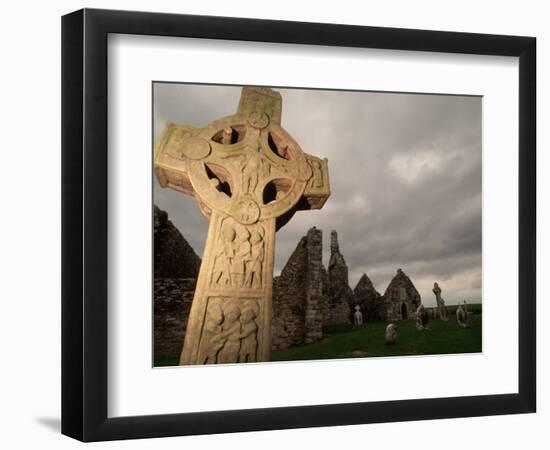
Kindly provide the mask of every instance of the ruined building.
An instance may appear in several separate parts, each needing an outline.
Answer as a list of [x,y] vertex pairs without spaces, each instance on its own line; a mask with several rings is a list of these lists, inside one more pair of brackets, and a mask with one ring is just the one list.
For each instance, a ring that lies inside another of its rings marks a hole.
[[279,276],[274,279],[273,298],[272,349],[282,349],[291,346],[314,342],[322,338],[322,327],[326,325],[350,323],[351,319],[350,307],[353,301],[353,294],[348,284],[348,268],[338,246],[337,235],[333,230],[331,237],[331,253],[328,272],[322,264],[322,231],[313,227],[300,241]]
[[364,322],[385,320],[387,310],[384,298],[375,288],[372,282],[366,274],[363,274],[354,289],[354,303],[360,306]]
[[354,303],[360,306],[364,321],[372,321],[385,320],[390,321],[405,320],[415,318],[415,313],[418,307],[421,303],[421,297],[411,280],[401,269],[398,269],[396,274],[389,284],[383,296],[376,290],[373,284],[366,274],[362,275],[354,290]]
[[421,303],[421,298],[419,293],[410,279],[401,269],[398,269],[396,274],[389,284],[384,294],[384,300],[386,308],[386,320],[390,321],[403,320],[414,318],[416,310]]
[[179,355],[182,348],[183,340],[201,261],[192,248],[169,219],[166,212],[154,206],[154,353],[155,357]]

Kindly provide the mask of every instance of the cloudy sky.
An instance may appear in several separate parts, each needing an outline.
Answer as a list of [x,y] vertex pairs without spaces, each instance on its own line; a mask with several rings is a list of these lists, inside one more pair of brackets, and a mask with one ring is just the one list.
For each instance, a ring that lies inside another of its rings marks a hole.
[[[283,96],[282,125],[295,139],[304,151],[329,160],[331,195],[322,210],[297,212],[289,223],[278,232],[276,240],[275,275],[279,273],[301,237],[314,225],[324,231],[324,264],[328,263],[331,230],[338,230],[340,248],[349,267],[350,287],[354,287],[362,274],[366,272],[382,294],[398,268],[402,268],[415,283],[425,305],[434,305],[433,282],[438,280],[448,305],[460,301],[481,302],[481,97],[286,89],[277,89]],[[154,135],[156,139],[167,121],[201,127],[214,120],[235,113],[240,94],[239,87],[154,83]],[[168,212],[170,218],[198,254],[202,256],[208,224],[192,198],[169,189],[162,189],[154,180],[154,203]]]

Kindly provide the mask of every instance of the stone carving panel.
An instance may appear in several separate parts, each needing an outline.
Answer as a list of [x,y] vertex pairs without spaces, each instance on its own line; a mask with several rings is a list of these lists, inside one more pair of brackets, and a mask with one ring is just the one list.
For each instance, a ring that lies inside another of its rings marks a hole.
[[212,297],[208,299],[203,329],[201,335],[197,360],[197,364],[212,364],[246,362],[257,362],[258,342],[258,326],[257,319],[259,315],[259,306],[258,299],[241,299],[229,297]]
[[265,231],[261,223],[246,227],[231,218],[225,218],[222,222],[220,234],[218,238],[211,282],[211,286],[229,289],[247,288],[262,289],[262,276],[265,253],[264,241]]

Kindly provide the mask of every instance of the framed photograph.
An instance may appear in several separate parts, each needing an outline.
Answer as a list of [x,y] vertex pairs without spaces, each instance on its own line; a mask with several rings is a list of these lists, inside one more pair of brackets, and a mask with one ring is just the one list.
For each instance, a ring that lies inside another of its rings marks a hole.
[[536,167],[536,38],[262,20],[84,9],[62,19],[62,227],[62,433],[83,441],[92,441],[535,412],[536,406]]

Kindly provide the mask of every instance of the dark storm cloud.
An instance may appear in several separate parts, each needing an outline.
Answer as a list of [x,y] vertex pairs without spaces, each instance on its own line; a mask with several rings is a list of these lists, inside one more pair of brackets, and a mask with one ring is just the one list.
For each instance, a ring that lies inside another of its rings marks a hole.
[[[279,89],[283,97],[283,125],[306,152],[329,159],[331,196],[322,210],[299,212],[276,236],[276,272],[280,271],[302,235],[313,225],[324,230],[325,264],[328,259],[330,229],[338,230],[340,246],[350,269],[350,286],[354,285],[365,271],[382,293],[399,266],[415,281],[426,305],[434,302],[431,286],[435,280],[441,283],[447,303],[452,303],[464,299],[479,301],[481,297],[481,99],[476,97]],[[233,87],[156,84],[154,110],[155,138],[159,134],[166,121],[201,126],[217,118],[232,114],[238,103],[240,88]],[[160,188],[155,182],[155,203],[168,211],[171,218],[198,253],[202,253],[207,226],[192,198]]]

